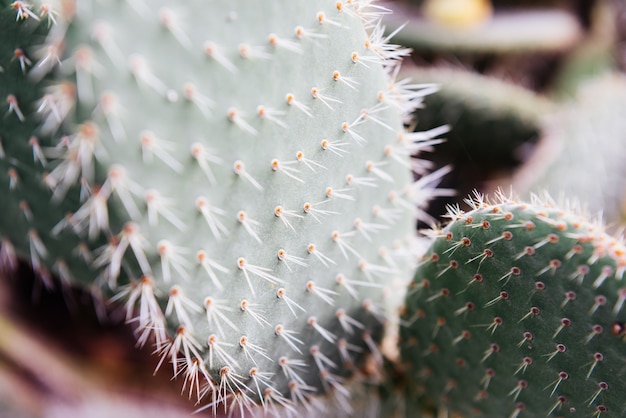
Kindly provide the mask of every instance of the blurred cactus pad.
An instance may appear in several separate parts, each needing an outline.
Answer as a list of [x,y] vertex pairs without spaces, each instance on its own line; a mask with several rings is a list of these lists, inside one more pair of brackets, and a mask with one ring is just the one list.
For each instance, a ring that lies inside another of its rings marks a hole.
[[500,195],[493,204],[479,195],[467,200],[472,210],[465,212],[454,206],[448,214],[452,221],[445,228],[432,232],[437,237],[423,260],[408,293],[402,338],[402,356],[415,379],[414,394],[425,404],[470,416],[500,417],[549,416],[623,416],[626,406],[623,395],[625,389],[624,330],[626,291],[623,281],[626,264],[626,249],[621,241],[605,233],[601,223],[589,221],[571,211],[559,208],[549,200],[534,199],[528,204]]
[[[626,149],[626,122],[620,113],[626,104],[626,78],[621,74],[607,74],[581,83],[574,99],[559,109],[550,120],[545,123],[545,135],[539,143],[537,150],[524,167],[516,173],[513,183],[517,192],[537,190],[546,190],[554,196],[566,196],[570,200],[574,199],[591,212],[602,212],[605,220],[608,224],[623,224],[626,219],[626,167],[623,163]],[[584,174],[580,175],[583,167]]]
[[19,259],[28,261],[47,287],[78,285],[91,289],[96,298],[121,303],[136,331],[139,344],[154,344],[160,369],[171,368],[187,394],[215,412],[219,404],[230,411],[243,411],[261,402],[267,413],[277,408],[313,408],[314,395],[328,393],[344,412],[350,409],[345,379],[359,371],[365,357],[380,364],[386,307],[410,279],[415,259],[414,229],[428,199],[444,192],[435,186],[447,169],[428,174],[426,161],[410,158],[439,141],[432,138],[446,129],[407,134],[402,124],[432,88],[396,79],[399,61],[409,51],[389,42],[379,18],[391,11],[370,1],[270,1],[254,6],[249,1],[173,2],[119,1],[0,2],[0,94],[5,103],[0,128],[0,267],[9,274]]

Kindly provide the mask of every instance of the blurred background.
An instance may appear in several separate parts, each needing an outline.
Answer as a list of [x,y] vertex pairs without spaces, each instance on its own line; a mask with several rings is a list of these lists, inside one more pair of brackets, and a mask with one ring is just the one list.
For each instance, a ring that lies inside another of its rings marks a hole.
[[443,184],[456,190],[458,196],[431,204],[431,214],[442,213],[446,205],[461,200],[475,189],[488,193],[500,187],[522,197],[547,190],[555,200],[566,199],[595,215],[602,212],[607,224],[616,230],[626,219],[626,78],[626,2],[619,0],[607,1],[577,0],[397,0],[388,4],[394,12],[387,20],[388,31],[405,25],[392,41],[413,49],[412,57],[403,67],[404,75],[417,82],[432,82],[440,84],[440,91],[425,98],[425,107],[416,113],[417,131],[449,123],[451,129],[444,144],[437,146],[432,158],[436,165],[452,164],[454,168]]
[[[395,11],[385,19],[388,33],[404,27],[391,41],[412,48],[412,56],[404,61],[401,77],[409,77],[416,83],[437,83],[440,91],[427,97],[416,115],[415,130],[425,130],[443,125],[451,125],[445,141],[424,157],[432,161],[433,168],[452,164],[453,172],[445,177],[441,186],[456,189],[456,196],[435,201],[428,211],[438,220],[446,205],[459,203],[474,190],[490,193],[500,187],[522,197],[548,190],[555,200],[566,199],[592,214],[602,213],[609,228],[618,231],[626,221],[626,2],[621,0],[398,0],[381,3]],[[178,395],[181,383],[170,380],[169,370],[151,377],[158,359],[149,348],[135,349],[132,331],[123,321],[123,313],[109,308],[96,309],[91,293],[72,290],[44,289],[25,266],[0,283],[0,418],[111,417],[165,417],[188,416],[195,406]]]

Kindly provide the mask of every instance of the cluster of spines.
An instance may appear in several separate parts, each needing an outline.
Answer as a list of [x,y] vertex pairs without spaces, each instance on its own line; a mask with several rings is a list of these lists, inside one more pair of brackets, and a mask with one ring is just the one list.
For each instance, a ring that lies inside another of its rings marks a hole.
[[[103,181],[96,168],[106,157],[105,140],[122,143],[133,136],[124,123],[126,109],[117,94],[105,90],[96,102],[93,89],[103,71],[95,50],[81,45],[70,58],[63,58],[62,42],[71,19],[64,20],[63,12],[47,5],[41,9],[51,25],[49,40],[37,62],[23,52],[17,56],[25,74],[38,79],[57,70],[58,64],[71,67],[76,83],[60,82],[41,98],[35,113],[41,121],[39,138],[30,141],[34,159],[44,165],[43,182],[57,204],[77,187],[81,204],[51,228],[55,236],[72,233],[89,243],[106,235],[107,243],[92,250],[81,242],[76,250],[87,266],[100,272],[100,281],[119,289],[114,299],[125,300],[128,320],[137,324],[140,345],[155,339],[160,363],[171,362],[176,375],[184,376],[184,389],[200,398],[212,392],[212,408],[232,398],[240,408],[252,404],[250,392],[265,405],[310,404],[309,395],[316,390],[300,374],[305,362],[281,357],[281,367],[289,383],[290,399],[283,397],[265,371],[224,366],[216,374],[209,371],[219,364],[236,365],[237,361],[223,349],[236,342],[224,342],[222,327],[237,329],[230,314],[241,311],[261,327],[267,327],[298,355],[304,354],[317,366],[322,386],[345,399],[341,376],[329,372],[340,367],[315,344],[305,354],[300,331],[268,322],[258,304],[246,299],[230,305],[221,300],[206,296],[202,305],[195,295],[186,295],[180,286],[161,285],[155,277],[174,283],[173,277],[207,276],[217,291],[226,287],[225,278],[241,276],[253,297],[259,283],[274,288],[274,298],[295,316],[307,316],[305,310],[291,295],[299,290],[281,279],[273,266],[239,253],[232,265],[211,258],[207,250],[181,246],[167,239],[149,240],[147,227],[155,227],[164,220],[180,231],[190,227],[178,212],[174,200],[153,188],[143,188],[122,164],[110,165]],[[373,237],[397,223],[407,209],[416,215],[422,214],[413,207],[442,192],[435,187],[444,170],[388,194],[388,208],[378,203],[372,209],[373,222],[356,216],[350,230],[330,231],[327,243],[311,242],[299,250],[281,247],[273,257],[288,270],[301,270],[316,262],[328,268],[339,262],[325,250],[333,245],[346,260],[356,260],[355,272],[366,280],[349,278],[352,274],[337,273],[331,289],[309,279],[300,290],[333,307],[341,290],[355,301],[352,309],[362,310],[377,323],[384,321],[383,306],[363,296],[360,289],[378,289],[377,279],[395,272],[409,253],[399,241],[396,248],[380,247],[381,263],[367,261],[354,246],[357,240],[373,241]],[[396,108],[407,117],[432,86],[396,81],[398,62],[408,51],[390,43],[379,18],[389,10],[368,1],[335,2],[337,17],[321,11],[314,16],[320,26],[342,27],[342,14],[358,17],[370,31],[362,53],[354,52],[345,59],[360,67],[385,66],[390,76],[388,87],[378,92],[373,105],[337,126],[337,138],[319,136],[315,149],[298,148],[292,159],[272,158],[264,169],[301,185],[304,172],[328,171],[323,161],[311,156],[319,150],[344,159],[352,145],[365,146],[364,122],[394,131],[379,115]],[[259,245],[266,239],[260,218],[272,217],[294,232],[306,216],[320,224],[339,214],[329,202],[336,200],[354,201],[359,188],[378,188],[383,182],[393,186],[394,177],[386,171],[391,162],[414,168],[422,165],[408,162],[408,157],[431,146],[445,129],[417,134],[399,133],[397,144],[386,144],[379,161],[366,161],[360,172],[347,173],[344,179],[323,188],[315,199],[303,199],[300,207],[283,206],[279,201],[270,214],[249,213],[246,207],[232,214],[213,204],[206,195],[195,196],[188,204],[205,222],[209,234],[218,241],[237,228]],[[172,103],[190,103],[204,118],[221,117],[243,135],[258,138],[264,125],[271,124],[286,130],[290,107],[311,120],[317,102],[330,113],[342,104],[339,99],[312,85],[309,100],[287,91],[280,106],[259,105],[254,109],[230,107],[220,116],[213,100],[191,82],[174,90],[153,72],[143,56],[134,53],[126,61],[108,26],[101,21],[93,26],[92,39],[117,68],[125,66],[138,85]],[[230,164],[201,142],[195,142],[184,152],[213,186],[220,169],[228,168],[232,180],[249,184],[251,191],[266,192],[258,173],[249,171],[247,162],[238,159]],[[327,36],[320,30],[295,27],[295,39],[270,33],[264,47],[241,43],[235,52],[241,60],[267,60],[279,49],[298,55],[303,52],[300,42],[320,43]],[[162,164],[174,173],[182,173],[189,163],[173,142],[152,130],[142,130],[137,137],[144,164]],[[335,326],[348,335],[357,335],[379,361],[376,339],[380,332],[365,324],[365,320],[339,307]],[[306,324],[328,344],[336,345],[337,359],[352,365],[364,349],[334,333],[310,315]],[[93,121],[83,121],[73,134],[61,136],[57,145],[42,147],[46,137],[62,132],[74,107],[94,103]],[[194,49],[191,40],[174,11],[161,8],[158,23],[186,50]],[[44,260],[51,255],[43,238],[33,229],[29,235],[29,253],[34,268],[43,273],[49,268]],[[234,60],[222,46],[207,40],[200,51],[235,76],[239,71]],[[237,341],[245,357],[255,364],[255,358],[268,358],[265,350],[243,335]],[[192,314],[205,315],[208,326],[216,332],[205,341],[197,341],[193,334]],[[335,69],[328,74],[328,81],[358,91],[360,81]],[[14,95],[7,96],[9,115],[21,121],[31,116]],[[13,2],[17,22],[37,17],[32,6],[25,2]],[[15,265],[16,252],[9,239],[3,239],[1,251],[4,266]],[[58,259],[55,271],[70,283],[74,275],[65,261]],[[130,4],[143,19],[154,13],[143,1]],[[11,191],[20,188],[20,173],[12,168],[9,173]],[[130,221],[121,224],[111,217],[120,206]],[[129,284],[117,287],[121,276],[132,278]],[[179,327],[169,326],[171,316],[177,319]]]
[[556,208],[553,202],[536,199],[531,203],[521,203],[500,195],[496,204],[477,196],[467,201],[473,208],[467,213],[451,206],[448,215],[453,221],[445,229],[432,232],[436,239],[409,289],[403,335],[404,360],[413,363],[413,372],[423,393],[454,410],[491,416],[507,413],[514,417],[530,414],[565,415],[584,412],[596,417],[606,414],[621,414],[625,406],[617,394],[622,386],[623,368],[619,367],[623,333],[620,320],[626,293],[621,285],[626,265],[625,248],[622,242],[606,234],[601,224]]

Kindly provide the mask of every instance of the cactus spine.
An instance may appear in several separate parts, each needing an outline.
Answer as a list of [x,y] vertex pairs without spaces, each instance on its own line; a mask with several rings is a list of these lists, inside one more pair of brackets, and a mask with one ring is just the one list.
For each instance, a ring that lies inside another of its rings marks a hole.
[[189,394],[215,412],[218,404],[244,411],[260,401],[266,410],[311,406],[314,393],[331,393],[344,410],[349,408],[344,382],[368,354],[380,363],[379,345],[386,319],[383,287],[392,277],[405,284],[412,262],[410,235],[421,205],[435,193],[440,171],[413,182],[412,169],[422,167],[409,157],[433,142],[428,134],[405,134],[401,122],[420,102],[422,88],[395,78],[397,65],[407,50],[388,44],[379,18],[389,10],[370,2],[273,1],[256,8],[244,1],[195,2],[175,7],[168,3],[63,1],[57,4],[2,3],[3,31],[11,41],[0,62],[4,71],[2,87],[9,107],[0,135],[4,149],[0,159],[2,207],[9,215],[0,219],[1,263],[8,270],[22,256],[52,285],[50,270],[65,283],[79,283],[125,304],[128,320],[136,325],[139,345],[155,341],[160,368],[169,363]]
[[473,209],[465,213],[457,207],[449,210],[450,224],[436,233],[436,238],[420,266],[408,293],[402,336],[403,360],[409,363],[418,389],[427,403],[445,405],[448,410],[470,415],[479,414],[486,417],[509,416],[621,416],[624,411],[623,322],[626,314],[623,305],[626,295],[622,280],[626,266],[626,249],[622,243],[604,232],[602,225],[556,207],[552,202],[538,201],[524,203],[500,196],[497,202],[491,203],[478,196],[468,200]]

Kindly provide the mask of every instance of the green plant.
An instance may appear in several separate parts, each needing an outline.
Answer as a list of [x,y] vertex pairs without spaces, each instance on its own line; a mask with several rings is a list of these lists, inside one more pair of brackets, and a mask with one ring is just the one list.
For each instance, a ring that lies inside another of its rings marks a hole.
[[[214,414],[244,415],[248,412],[290,416],[304,412],[343,416],[352,413],[416,415],[426,409],[492,416],[582,413],[593,416],[624,411],[622,358],[624,289],[620,286],[626,263],[622,241],[605,234],[602,225],[559,209],[550,202],[522,203],[501,196],[494,204],[476,194],[467,213],[453,206],[449,225],[430,234],[431,248],[423,255],[414,231],[416,221],[434,222],[423,208],[432,197],[451,194],[437,185],[449,167],[430,173],[431,164],[410,157],[440,142],[447,125],[409,134],[404,128],[423,96],[437,87],[399,79],[399,64],[408,49],[390,43],[380,19],[390,10],[369,0],[270,1],[257,8],[244,0],[174,5],[165,2],[67,1],[33,4],[4,1],[0,7],[0,96],[6,100],[0,133],[0,268],[3,277],[15,274],[18,261],[27,261],[47,288],[80,286],[91,290],[104,316],[109,306],[121,306],[141,345],[154,345],[156,370],[171,367],[185,394]],[[537,122],[534,98],[511,108],[511,120]],[[402,319],[393,314],[408,292]],[[510,108],[490,100],[490,112]]]
[[311,406],[315,393],[330,393],[341,408],[349,410],[347,382],[367,356],[382,364],[379,346],[387,316],[385,284],[407,283],[414,260],[411,234],[427,200],[443,192],[435,187],[444,170],[413,180],[413,168],[424,174],[424,164],[409,157],[436,142],[431,136],[442,131],[405,134],[402,121],[417,107],[427,87],[396,79],[398,63],[408,50],[389,44],[379,17],[389,10],[370,2],[274,1],[257,8],[242,0],[172,6],[166,2],[62,2],[58,5],[3,1],[1,11],[0,93],[8,106],[1,128],[0,201],[0,266],[10,272],[20,258],[28,260],[48,288],[57,276],[63,286],[81,285],[90,288],[98,299],[123,303],[128,321],[136,327],[138,344],[155,343],[159,369],[170,363],[185,392],[215,413],[220,405],[230,412],[252,409],[260,402],[267,411]]
[[624,410],[623,325],[626,294],[622,281],[626,267],[626,248],[622,242],[605,233],[602,225],[558,207],[552,201],[536,199],[530,204],[499,196],[494,204],[477,195],[467,201],[472,209],[466,213],[455,206],[449,209],[450,224],[434,233],[436,238],[426,254],[409,288],[402,337],[403,360],[409,365],[415,391],[421,395],[424,404],[445,406],[450,412],[491,417],[508,416],[619,416]]

